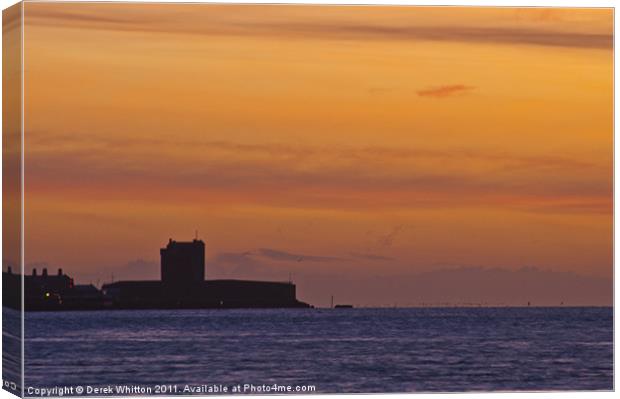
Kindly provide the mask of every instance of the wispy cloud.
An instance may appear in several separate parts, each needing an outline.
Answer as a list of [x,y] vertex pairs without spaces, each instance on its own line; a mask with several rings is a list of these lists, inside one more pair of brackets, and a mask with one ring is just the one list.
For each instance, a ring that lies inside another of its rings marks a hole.
[[320,256],[303,254],[299,254],[273,249],[265,248],[261,248],[256,251],[259,256],[267,258],[278,261],[310,262],[336,262],[344,260],[338,257],[326,256]]
[[282,250],[267,248],[259,248],[259,249],[240,252],[225,252],[217,254],[213,261],[218,264],[233,264],[244,269],[244,271],[257,271],[265,267],[265,262],[275,261],[276,262],[290,262],[299,263],[303,262],[318,263],[345,262],[354,262],[357,260],[374,261],[395,261],[396,259],[391,257],[370,253],[365,253],[351,252],[346,256],[307,255],[309,254],[294,253]]
[[456,84],[452,85],[446,85],[433,87],[420,90],[417,91],[417,94],[422,97],[442,98],[465,94],[473,90],[475,88],[472,86],[468,86],[461,84]]
[[[73,138],[29,132],[29,190],[78,190],[83,193],[107,197],[146,195],[152,200],[151,191],[187,193],[202,201],[230,200],[286,206],[335,207],[441,207],[456,203],[463,207],[478,204],[516,207],[520,209],[550,207],[561,204],[569,206],[555,208],[573,212],[609,212],[611,200],[611,171],[604,162],[587,161],[567,155],[526,155],[458,148],[437,150],[418,148],[286,145],[278,144],[244,144],[231,142],[143,140],[101,138],[77,134]],[[96,188],[109,187],[103,193]]]
[[368,253],[363,253],[351,252],[350,255],[351,256],[355,258],[366,260],[375,261],[393,261],[397,260],[395,258],[381,255]]
[[337,13],[330,17],[320,17],[313,13],[301,19],[296,12],[300,7],[277,7],[285,12],[270,14],[272,8],[245,6],[246,15],[240,16],[230,8],[210,7],[211,13],[196,13],[196,4],[186,8],[181,5],[147,7],[142,4],[140,11],[130,5],[116,5],[109,7],[98,5],[93,6],[56,4],[52,6],[29,5],[27,16],[31,24],[51,26],[62,26],[71,28],[175,34],[248,36],[272,37],[281,40],[297,39],[350,40],[419,40],[445,42],[458,42],[518,45],[522,44],[561,47],[590,48],[611,50],[613,46],[613,35],[611,31],[607,33],[574,31],[556,31],[543,27],[513,25],[509,26],[448,25],[442,24],[431,26],[417,23],[406,26],[402,20],[391,24],[359,15],[351,7],[345,18]]
[[613,37],[612,33],[606,34],[574,32],[555,32],[544,29],[528,28],[516,28],[457,26],[405,26],[352,24],[344,23],[340,25],[323,23],[311,24],[283,24],[257,25],[258,30],[275,31],[280,33],[305,35],[317,38],[359,40],[420,40],[444,42],[461,42],[518,45],[536,45],[545,46],[605,49],[611,50],[613,46]]

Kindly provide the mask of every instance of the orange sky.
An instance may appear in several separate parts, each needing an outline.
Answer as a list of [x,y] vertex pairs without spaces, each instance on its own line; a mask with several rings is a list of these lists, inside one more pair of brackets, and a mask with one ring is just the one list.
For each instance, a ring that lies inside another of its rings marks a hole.
[[[82,280],[118,278],[137,264],[153,272],[143,277],[158,277],[158,250],[169,238],[192,239],[195,229],[207,243],[207,278],[227,277],[287,280],[292,272],[301,299],[322,306],[333,293],[343,301],[375,305],[426,300],[422,295],[406,296],[421,273],[498,269],[517,275],[533,270],[547,277],[540,301],[556,301],[606,303],[598,294],[601,280],[611,293],[612,257],[612,60],[612,9],[552,9],[290,6],[265,6],[25,3],[25,263],[61,267]],[[466,301],[494,283],[475,277],[459,297]],[[573,293],[556,281],[575,274],[584,281],[582,293]],[[480,300],[519,303],[526,297],[489,295]],[[377,278],[410,283],[392,296],[393,282],[374,287]]]

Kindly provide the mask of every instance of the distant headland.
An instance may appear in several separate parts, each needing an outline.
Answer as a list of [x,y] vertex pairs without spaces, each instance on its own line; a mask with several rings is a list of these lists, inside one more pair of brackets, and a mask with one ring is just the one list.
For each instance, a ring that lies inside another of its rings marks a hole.
[[[23,275],[24,299],[25,311],[41,311],[127,309],[201,309],[224,308],[307,308],[312,306],[296,299],[296,286],[291,282],[253,281],[243,280],[205,280],[205,245],[203,241],[196,239],[186,242],[177,241],[170,239],[166,247],[160,250],[161,262],[161,279],[144,281],[121,281],[105,284],[99,289],[91,284],[87,285],[75,285],[74,279],[63,273],[59,268],[57,274],[50,275],[45,268],[40,275],[35,268],[31,275]],[[3,305],[16,309],[21,309],[22,275],[13,273],[11,267],[3,274]]]

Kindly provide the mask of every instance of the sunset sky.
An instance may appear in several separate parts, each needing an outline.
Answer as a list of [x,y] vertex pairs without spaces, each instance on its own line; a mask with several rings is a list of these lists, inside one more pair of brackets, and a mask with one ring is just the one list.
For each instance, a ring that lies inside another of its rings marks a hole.
[[612,299],[613,11],[609,9],[379,7],[26,3],[24,32],[25,86],[25,246],[27,271],[36,266],[61,267],[82,282],[159,277],[159,250],[169,239],[190,240],[197,231],[207,244],[207,278],[241,278],[287,280],[291,273],[300,299],[324,307],[333,293],[338,301],[363,305],[409,304],[446,301],[461,302],[610,304]]

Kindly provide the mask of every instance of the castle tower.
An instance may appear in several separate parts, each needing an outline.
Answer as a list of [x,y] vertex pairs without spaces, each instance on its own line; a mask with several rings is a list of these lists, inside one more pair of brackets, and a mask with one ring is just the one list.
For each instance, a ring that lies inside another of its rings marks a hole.
[[160,249],[161,261],[161,279],[163,284],[168,287],[182,289],[201,284],[205,279],[205,243],[201,240],[195,239],[189,242],[178,242],[170,239],[166,248]]

